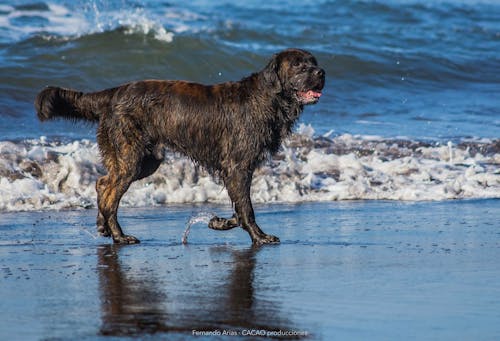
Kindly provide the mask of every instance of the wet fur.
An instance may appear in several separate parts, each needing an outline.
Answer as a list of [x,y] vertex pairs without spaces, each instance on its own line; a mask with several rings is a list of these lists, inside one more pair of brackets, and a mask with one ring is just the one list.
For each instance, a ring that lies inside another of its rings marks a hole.
[[[275,55],[263,70],[239,81],[212,85],[204,85],[184,81],[148,80],[129,83],[118,87],[93,93],[87,93],[55,87],[48,87],[40,92],[35,101],[38,117],[43,121],[59,117],[68,119],[98,122],[97,141],[108,174],[98,179],[96,186],[99,212],[97,219],[98,232],[106,236],[111,236],[116,243],[137,243],[139,239],[123,233],[117,218],[118,205],[131,183],[154,173],[163,161],[163,151],[165,147],[185,154],[222,180],[234,205],[235,215],[229,219],[214,217],[208,226],[219,231],[241,226],[248,232],[254,244],[273,243],[279,242],[278,238],[264,233],[256,223],[250,196],[250,187],[254,171],[268,156],[278,151],[283,139],[288,135],[303,109],[303,104],[295,92],[312,88],[321,90],[324,84],[324,71],[318,68],[315,58],[304,50],[290,49]],[[297,72],[300,62],[308,67],[308,71]]]

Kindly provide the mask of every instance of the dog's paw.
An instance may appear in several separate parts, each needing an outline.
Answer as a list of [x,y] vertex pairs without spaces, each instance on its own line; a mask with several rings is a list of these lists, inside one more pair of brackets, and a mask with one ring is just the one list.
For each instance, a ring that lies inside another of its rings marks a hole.
[[253,239],[253,244],[257,246],[263,245],[266,244],[278,244],[280,243],[280,239],[278,237],[271,235],[264,234],[263,236],[259,236],[258,238]]
[[225,222],[225,220],[224,218],[220,218],[216,216],[212,217],[214,218],[211,218],[208,224],[208,227],[211,229],[218,230],[222,230]]
[[129,235],[123,235],[119,237],[113,237],[113,242],[116,244],[139,244],[140,242],[140,240],[133,236]]
[[215,216],[209,221],[208,226],[210,229],[219,230],[228,230],[239,226],[239,223],[236,217],[234,215],[231,219],[221,218]]

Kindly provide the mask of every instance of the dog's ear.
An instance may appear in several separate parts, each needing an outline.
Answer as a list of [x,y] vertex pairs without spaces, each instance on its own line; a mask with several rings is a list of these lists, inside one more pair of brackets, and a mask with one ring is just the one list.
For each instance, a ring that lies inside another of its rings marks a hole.
[[278,54],[274,54],[270,61],[264,69],[263,71],[263,75],[266,82],[275,93],[278,93],[282,91],[282,85],[281,80],[279,74],[279,67]]

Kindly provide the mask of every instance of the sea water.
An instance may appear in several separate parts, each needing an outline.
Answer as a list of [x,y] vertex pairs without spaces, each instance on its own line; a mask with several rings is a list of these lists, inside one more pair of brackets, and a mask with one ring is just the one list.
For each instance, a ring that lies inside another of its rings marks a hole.
[[[255,175],[252,194],[254,202],[292,202],[355,199],[430,200],[500,197],[500,98],[498,94],[500,82],[500,3],[493,1],[301,1],[192,2],[162,1],[5,1],[0,6],[0,211],[96,207],[95,180],[105,172],[95,143],[95,125],[60,121],[38,123],[33,106],[35,94],[47,84],[93,91],[140,79],[184,79],[205,83],[215,83],[239,79],[263,68],[273,53],[288,47],[304,48],[314,53],[327,75],[323,96],[317,105],[306,107],[294,134],[286,140],[279,154],[264,165]],[[133,185],[123,199],[123,206],[143,206],[200,202],[230,203],[227,193],[218,182],[181,155],[167,152],[166,161],[155,175]]]

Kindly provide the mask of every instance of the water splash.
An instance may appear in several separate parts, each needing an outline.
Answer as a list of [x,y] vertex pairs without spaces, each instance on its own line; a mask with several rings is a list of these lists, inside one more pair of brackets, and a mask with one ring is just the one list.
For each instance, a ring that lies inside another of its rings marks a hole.
[[173,41],[174,34],[166,30],[162,22],[161,17],[147,10],[143,7],[128,8],[124,9],[123,6],[116,6],[116,4],[110,4],[106,2],[98,1],[91,1],[87,7],[87,21],[92,22],[91,29],[97,28],[97,32],[103,32],[112,31],[120,27],[125,34],[139,34],[152,35],[155,39],[169,43]]
[[83,232],[84,232],[89,235],[95,240],[99,238],[99,235],[97,234],[91,233],[93,232],[88,231],[88,229],[82,227],[82,228],[79,229]]
[[214,217],[215,217],[215,214],[210,212],[201,212],[194,216],[192,216],[186,224],[186,227],[181,240],[183,244],[187,244],[188,235],[189,235],[191,227],[195,224],[200,223],[208,224],[210,220]]

